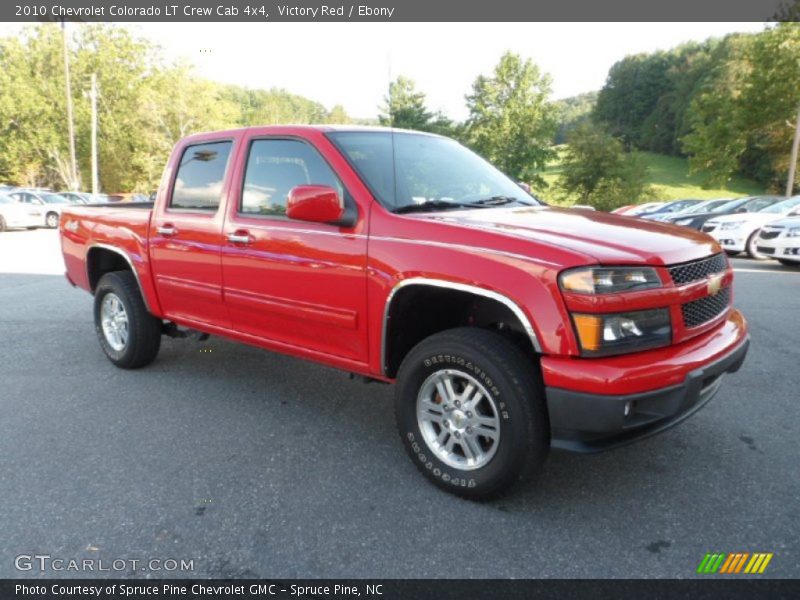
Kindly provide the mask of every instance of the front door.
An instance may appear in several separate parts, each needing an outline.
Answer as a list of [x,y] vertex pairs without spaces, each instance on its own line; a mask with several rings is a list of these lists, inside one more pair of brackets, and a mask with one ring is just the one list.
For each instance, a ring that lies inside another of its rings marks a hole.
[[356,206],[337,175],[312,144],[299,138],[272,138],[251,139],[247,152],[242,185],[232,192],[222,251],[224,295],[235,330],[284,345],[360,362],[367,362],[366,295],[366,237],[363,233],[364,215],[360,213],[357,226],[350,228],[291,220],[285,216],[288,191],[299,184],[315,184],[333,186],[352,207]]

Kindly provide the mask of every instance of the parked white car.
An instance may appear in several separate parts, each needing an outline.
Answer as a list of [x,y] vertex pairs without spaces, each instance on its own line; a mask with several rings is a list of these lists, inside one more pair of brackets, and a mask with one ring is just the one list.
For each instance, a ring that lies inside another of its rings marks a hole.
[[757,251],[758,235],[760,229],[771,222],[800,211],[800,196],[793,197],[769,206],[757,212],[732,214],[713,218],[707,221],[701,230],[714,237],[728,254],[737,254],[745,251],[751,258],[766,258]]
[[29,205],[25,205],[21,204],[7,194],[0,194],[0,233],[11,228],[36,228],[43,225],[43,213],[40,208]]
[[800,216],[793,216],[771,222],[761,228],[757,241],[757,253],[777,260],[782,264],[788,266],[800,266]]
[[38,225],[50,228],[57,228],[62,208],[76,203],[58,194],[46,191],[32,190],[17,190],[9,195],[20,203],[24,205],[36,207],[42,212],[43,216]]

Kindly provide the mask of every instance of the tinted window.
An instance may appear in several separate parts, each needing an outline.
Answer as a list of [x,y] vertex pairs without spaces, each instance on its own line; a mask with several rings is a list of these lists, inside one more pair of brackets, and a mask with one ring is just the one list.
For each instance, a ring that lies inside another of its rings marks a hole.
[[343,193],[343,188],[337,177],[315,149],[305,142],[294,140],[273,139],[275,140],[256,140],[251,145],[246,168],[240,212],[246,214],[285,216],[287,197],[290,191],[294,186],[311,184],[330,186],[337,190],[341,197]]
[[186,147],[178,167],[170,208],[207,210],[212,211],[217,209],[220,203],[224,178],[232,143],[227,141],[202,144]]

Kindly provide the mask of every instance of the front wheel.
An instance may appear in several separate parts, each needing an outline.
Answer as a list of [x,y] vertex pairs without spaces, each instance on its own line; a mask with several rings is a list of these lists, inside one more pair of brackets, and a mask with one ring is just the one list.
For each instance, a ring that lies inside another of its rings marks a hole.
[[749,237],[746,244],[746,252],[749,257],[755,259],[759,260],[763,260],[767,258],[766,256],[762,254],[757,251],[757,243],[760,230],[755,230]]
[[501,495],[539,469],[549,450],[549,424],[538,366],[510,341],[493,332],[474,328],[458,328],[433,335],[420,343],[408,354],[400,367],[395,398],[395,410],[398,428],[404,445],[412,460],[426,477],[442,489],[472,499],[487,499]]
[[94,310],[95,329],[102,349],[111,362],[121,368],[132,369],[144,366],[152,362],[158,354],[161,338],[161,322],[147,311],[134,275],[129,271],[120,271],[106,274],[100,280],[95,291]]

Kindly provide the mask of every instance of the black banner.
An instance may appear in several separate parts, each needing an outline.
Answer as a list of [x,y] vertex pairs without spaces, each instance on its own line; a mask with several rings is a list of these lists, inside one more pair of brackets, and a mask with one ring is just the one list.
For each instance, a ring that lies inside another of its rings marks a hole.
[[668,2],[657,0],[528,0],[362,0],[355,2],[284,1],[240,0],[11,0],[0,3],[0,21],[83,21],[128,22],[155,21],[178,22],[342,22],[346,21],[425,22],[468,22],[629,21],[751,21],[796,20],[800,3],[796,0],[672,0]]
[[595,600],[637,598],[659,599],[680,598],[699,600],[716,598],[735,599],[742,598],[780,600],[800,597],[800,580],[732,579],[710,578],[693,580],[393,580],[148,580],[0,580],[0,599],[56,599],[60,600],[109,599],[136,599],[165,598],[179,600],[204,598],[252,600],[306,598],[341,600],[355,598],[390,600],[455,600],[493,598],[507,600],[537,598],[546,600],[584,598]]

